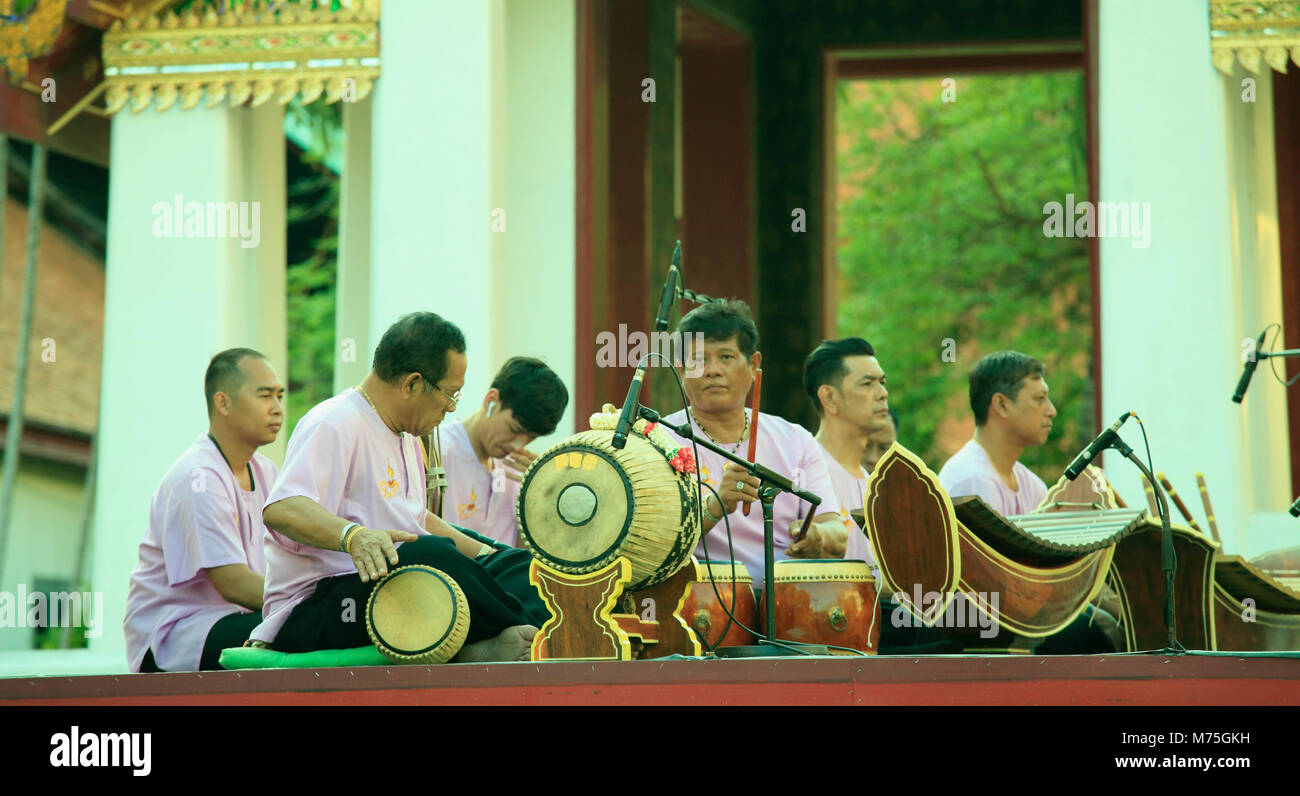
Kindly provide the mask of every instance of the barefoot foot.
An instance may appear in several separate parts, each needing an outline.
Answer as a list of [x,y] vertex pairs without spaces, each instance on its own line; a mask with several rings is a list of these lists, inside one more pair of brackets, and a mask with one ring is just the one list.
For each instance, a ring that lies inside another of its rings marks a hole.
[[455,662],[487,662],[510,661],[528,661],[531,657],[531,641],[538,631],[536,627],[529,625],[519,625],[507,628],[493,638],[465,645],[454,659]]

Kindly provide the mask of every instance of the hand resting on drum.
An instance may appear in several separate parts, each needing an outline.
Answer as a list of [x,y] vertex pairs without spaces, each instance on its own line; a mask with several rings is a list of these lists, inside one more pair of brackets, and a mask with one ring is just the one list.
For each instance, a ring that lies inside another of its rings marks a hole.
[[400,562],[394,543],[401,542],[414,541],[419,538],[416,534],[398,530],[380,530],[361,527],[348,542],[348,551],[351,555],[359,576],[363,582],[381,579],[388,571],[388,564],[395,566]]
[[[815,516],[802,539],[791,543],[786,549],[786,554],[792,558],[819,559],[834,559],[843,558],[847,544],[847,532],[839,515],[829,512]],[[803,524],[803,520],[797,520],[789,526],[789,534],[792,539],[799,533]]]

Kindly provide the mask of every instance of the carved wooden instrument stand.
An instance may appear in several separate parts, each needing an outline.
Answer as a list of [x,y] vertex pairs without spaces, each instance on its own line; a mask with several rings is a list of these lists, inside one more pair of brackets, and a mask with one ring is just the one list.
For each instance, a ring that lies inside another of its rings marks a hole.
[[[596,571],[583,574],[569,574],[553,568],[540,559],[533,559],[530,570],[530,580],[538,589],[553,616],[534,637],[531,660],[628,660],[676,655],[700,656],[701,647],[695,634],[681,616],[681,611],[694,580],[694,558],[665,581],[640,591],[623,592],[631,578],[631,565],[626,557],[619,556],[610,564]],[[620,604],[632,610],[628,612],[615,612]]]

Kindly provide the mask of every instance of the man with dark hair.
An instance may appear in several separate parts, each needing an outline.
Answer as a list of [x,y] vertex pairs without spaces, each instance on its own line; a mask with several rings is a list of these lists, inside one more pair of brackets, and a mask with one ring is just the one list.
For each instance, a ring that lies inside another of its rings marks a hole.
[[867,476],[859,464],[869,435],[889,423],[888,394],[885,374],[876,358],[874,348],[863,338],[851,337],[832,341],[823,341],[807,358],[804,365],[803,386],[821,420],[815,439],[821,447],[848,536],[845,558],[865,561],[875,574],[878,565],[866,536],[852,519],[849,511],[863,509]]
[[889,448],[898,439],[899,421],[896,411],[891,407],[889,411],[890,422],[869,435],[861,457],[861,465],[868,474],[872,473],[880,459]]
[[518,527],[515,509],[522,474],[537,456],[524,446],[554,431],[568,403],[568,392],[559,377],[542,360],[516,356],[508,360],[496,375],[478,410],[464,421],[454,421],[441,431],[441,454],[448,481],[441,508],[441,515],[445,520],[511,546],[517,545]]
[[254,641],[288,653],[369,645],[365,622],[358,620],[373,587],[393,566],[426,565],[441,570],[458,583],[470,606],[470,623],[466,642],[456,661],[528,660],[532,638],[549,615],[534,589],[510,591],[494,572],[528,567],[527,551],[498,548],[467,536],[427,510],[424,466],[420,442],[460,402],[467,366],[465,339],[457,326],[430,312],[405,315],[386,331],[376,349],[371,373],[357,386],[317,405],[302,418],[289,440],[284,467],[269,496],[263,515],[268,529],[265,621],[251,634]]
[[210,426],[170,468],[153,499],[148,530],[140,545],[138,563],[131,577],[124,623],[129,665],[132,672],[219,670],[218,658],[223,648],[242,645],[262,619],[265,533],[261,512],[278,469],[256,449],[274,442],[283,422],[283,388],[273,368],[258,351],[238,347],[216,354],[207,368],[204,385]]
[[1049,398],[1044,368],[1040,361],[1019,352],[1003,351],[984,356],[969,373],[970,404],[976,420],[975,436],[945,463],[939,474],[941,484],[951,496],[976,495],[1002,515],[1026,514],[1034,510],[1046,495],[1046,483],[1018,461],[1025,448],[1045,444],[1057,412]]
[[[665,418],[677,425],[690,420],[695,434],[745,457],[752,424],[745,402],[754,380],[759,335],[746,304],[738,299],[704,304],[688,313],[679,324],[688,364],[685,388],[691,407]],[[804,428],[773,415],[759,413],[756,461],[791,478],[795,485],[823,498],[806,535],[796,543],[791,541],[811,507],[790,493],[781,493],[774,502],[773,535],[776,558],[842,558],[848,538],[825,461],[815,440]],[[756,503],[759,480],[711,451],[700,448],[699,476],[719,491],[722,504],[706,490],[702,525],[706,536],[713,528],[724,528],[723,517],[728,519],[737,559],[745,565],[757,582],[765,574],[762,507],[755,505],[747,517],[738,508],[743,503]],[[722,559],[728,556],[725,533],[714,533],[707,555]],[[703,539],[696,555],[706,557]]]

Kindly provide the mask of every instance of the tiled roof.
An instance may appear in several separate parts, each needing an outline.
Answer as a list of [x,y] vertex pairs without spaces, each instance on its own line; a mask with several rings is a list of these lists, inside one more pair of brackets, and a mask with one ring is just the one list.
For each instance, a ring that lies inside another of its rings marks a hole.
[[[41,235],[24,412],[25,422],[67,431],[93,433],[97,423],[102,354],[105,284],[105,266],[47,224]],[[5,204],[2,273],[0,280],[0,413],[7,417],[12,409],[26,252],[27,207],[9,198]],[[46,340],[52,341],[53,361],[46,361],[41,354],[49,349]]]

